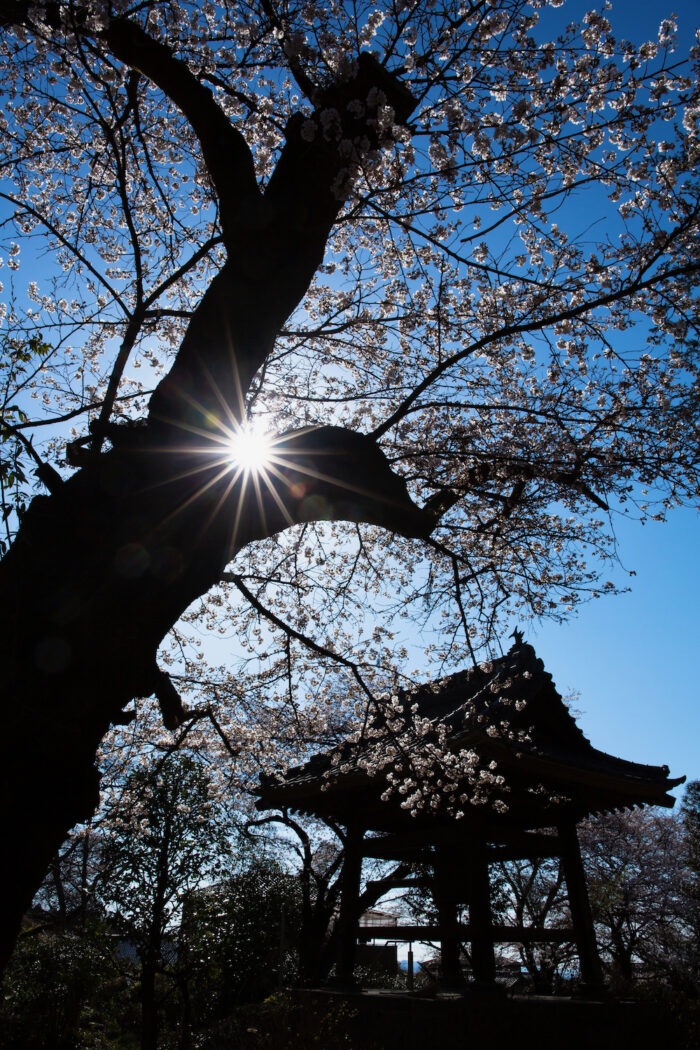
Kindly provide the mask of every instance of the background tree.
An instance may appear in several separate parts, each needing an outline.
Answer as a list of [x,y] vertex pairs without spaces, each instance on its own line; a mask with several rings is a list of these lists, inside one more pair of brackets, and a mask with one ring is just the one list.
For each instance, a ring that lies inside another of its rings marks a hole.
[[[306,816],[293,817],[285,810],[259,819],[249,821],[245,829],[250,833],[255,829],[257,839],[260,829],[279,825],[293,833],[294,838],[285,836],[272,840],[287,857],[287,863],[296,880],[298,899],[298,928],[294,939],[297,960],[296,979],[300,984],[315,987],[325,983],[336,961],[338,939],[340,934],[339,913],[343,882],[343,865],[345,854],[345,829],[330,821],[323,821]],[[410,868],[404,864],[393,866],[381,861],[372,861],[365,858],[361,875],[361,886],[358,898],[358,913],[362,914],[395,888],[396,880],[406,876]]]
[[278,860],[257,850],[238,858],[233,871],[211,888],[191,893],[185,908],[181,938],[184,965],[190,993],[192,1023],[200,1029],[229,1016],[238,1005],[259,1001],[294,982],[297,972],[298,946],[301,915],[300,883],[295,875],[287,871]]
[[156,996],[156,978],[174,958],[166,959],[166,947],[173,948],[185,898],[193,889],[220,875],[228,852],[228,827],[224,816],[212,797],[211,784],[201,765],[188,755],[173,753],[147,767],[134,770],[127,779],[124,789],[106,813],[103,852],[110,877],[103,889],[103,903],[112,912],[124,937],[136,951],[140,968],[140,990],[142,1011],[141,1044],[144,1050],[155,1050],[158,1040],[158,1004]]
[[115,941],[105,926],[94,925],[63,931],[45,925],[23,933],[3,981],[3,993],[0,1005],[0,1042],[5,1050],[73,1050],[77,1047],[104,1050],[117,1046],[134,1046],[131,1036],[136,1013],[132,1001],[132,984],[125,976],[123,962],[115,956]]
[[[541,860],[537,861],[516,861],[498,864],[499,892],[496,903],[500,921],[507,925],[543,927],[547,926],[560,927],[571,924],[564,878],[559,861]],[[578,963],[574,944],[550,942],[531,942],[517,945],[518,957],[530,980],[536,994],[554,994],[560,986],[565,973]]]
[[[637,46],[616,38],[605,14],[591,12],[578,27],[525,0],[352,5],[303,3],[82,5],[5,0],[0,7],[5,105],[0,143],[10,296],[6,327],[21,348],[33,337],[50,348],[33,367],[6,373],[4,430],[25,476],[31,459],[48,491],[26,510],[0,567],[3,680],[2,820],[9,840],[26,846],[8,851],[3,936],[5,956],[36,886],[71,825],[87,818],[97,802],[96,750],[133,698],[157,694],[168,728],[187,721],[178,693],[156,661],[160,643],[194,601],[214,590],[202,621],[215,629],[235,622],[238,642],[261,655],[259,674],[242,659],[236,704],[267,697],[278,720],[294,721],[305,693],[323,702],[330,682],[324,663],[334,658],[366,701],[397,680],[391,612],[440,622],[439,660],[457,660],[494,641],[505,616],[564,614],[583,597],[604,590],[599,562],[615,550],[605,510],[639,504],[643,516],[693,498],[697,488],[696,304],[698,91],[691,62],[674,54],[674,23],[664,19],[657,40]],[[253,475],[230,443],[258,419],[272,434],[268,467]],[[368,604],[381,611],[384,624],[365,627]],[[39,465],[31,438],[49,434]],[[604,219],[597,237],[580,220]],[[21,258],[27,258],[32,280],[21,283]],[[7,482],[8,528],[16,526]]]
[[22,432],[21,425],[29,421],[27,414],[13,398],[17,398],[23,386],[41,365],[41,360],[51,353],[51,348],[36,334],[30,335],[26,340],[13,338],[4,334],[0,354],[0,388],[2,400],[2,410],[0,414],[0,497],[2,501],[4,534],[0,539],[0,555],[4,554],[12,540],[12,528],[11,517],[23,515],[31,498],[31,480],[27,475],[27,461],[37,469],[42,469],[42,460],[33,449],[31,442]]
[[700,986],[700,782],[692,781],[686,785],[680,809],[684,840],[685,873],[682,889],[682,896],[685,908],[685,917],[689,930],[685,963],[685,968],[689,978],[694,983],[696,994]]
[[85,928],[98,911],[97,895],[100,882],[106,877],[101,855],[100,835],[89,824],[71,833],[52,861],[45,878],[33,902],[33,907],[42,909],[46,915],[47,925],[63,930],[67,928]]
[[675,815],[649,808],[608,814],[583,823],[580,834],[599,948],[613,987],[624,991],[641,978],[675,982],[683,980],[685,948],[688,935],[687,917],[682,894],[685,864],[682,829]]

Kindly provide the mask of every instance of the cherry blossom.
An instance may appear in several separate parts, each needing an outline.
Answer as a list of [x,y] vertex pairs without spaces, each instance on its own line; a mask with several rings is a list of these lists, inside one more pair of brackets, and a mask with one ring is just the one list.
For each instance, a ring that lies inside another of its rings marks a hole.
[[[75,800],[46,819],[60,837],[96,803],[92,757],[111,723],[117,747],[132,699],[156,692],[167,728],[152,728],[152,708],[139,700],[137,720],[161,747],[183,734],[245,787],[246,777],[350,733],[369,734],[373,714],[415,674],[410,650],[419,634],[438,674],[497,651],[504,626],[533,616],[563,619],[583,600],[614,590],[606,565],[616,557],[616,515],[660,516],[697,498],[698,59],[680,50],[681,29],[669,13],[651,42],[618,39],[610,4],[570,25],[556,2],[341,4],[150,2],[138,4],[9,3],[0,15],[4,107],[0,122],[0,254],[4,263],[2,487],[5,527],[1,585],[19,597],[4,625],[10,782],[17,776],[8,819],[25,827],[52,783],[75,781]],[[431,773],[399,781],[390,747],[371,760],[411,807],[427,803],[467,777],[479,801],[498,798],[498,771],[476,769],[470,755],[442,756],[439,738],[425,752]],[[274,449],[267,471],[235,470],[221,446],[252,419],[263,423]],[[33,470],[48,492],[31,501]]]

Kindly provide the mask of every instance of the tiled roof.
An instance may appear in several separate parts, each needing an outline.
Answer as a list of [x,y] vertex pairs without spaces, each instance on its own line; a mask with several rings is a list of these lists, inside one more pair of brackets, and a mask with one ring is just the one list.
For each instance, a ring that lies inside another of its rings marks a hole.
[[[399,713],[403,710],[408,728],[415,718],[427,719],[436,727],[445,727],[448,748],[479,747],[479,739],[488,747],[496,743],[519,757],[524,756],[537,760],[545,768],[556,765],[569,767],[575,782],[577,771],[646,788],[639,801],[646,801],[649,789],[661,802],[664,793],[684,779],[670,781],[668,767],[643,765],[609,755],[594,748],[578,726],[533,647],[518,638],[508,653],[491,661],[403,691],[399,695]],[[261,795],[301,791],[305,794],[327,782],[327,773],[340,755],[346,772],[331,774],[337,791],[347,777],[359,774],[361,767],[356,763],[367,746],[361,742],[357,744],[343,744],[291,769],[281,778],[261,778]],[[374,735],[382,729],[384,717],[380,709],[371,723]],[[414,746],[419,747],[421,738],[416,737]]]

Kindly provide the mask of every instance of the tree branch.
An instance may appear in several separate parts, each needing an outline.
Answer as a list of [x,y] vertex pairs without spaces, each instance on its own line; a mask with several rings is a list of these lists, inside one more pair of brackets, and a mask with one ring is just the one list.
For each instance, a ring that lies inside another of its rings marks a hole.
[[294,638],[315,653],[330,659],[348,668],[369,701],[373,703],[375,698],[362,677],[357,664],[328,648],[316,642],[312,639],[283,621],[259,601],[245,585],[237,574],[228,572],[222,574],[222,580],[232,583],[246,599],[262,616],[289,636]]
[[407,414],[408,410],[418,399],[438,378],[455,365],[495,342],[518,335],[542,330],[567,320],[571,320],[674,278],[689,276],[700,271],[700,263],[693,262],[656,273],[645,280],[637,279],[616,290],[566,310],[554,311],[536,320],[506,325],[491,333],[436,365],[428,374],[411,392],[390,416],[373,431],[371,436],[376,439],[380,438]]
[[160,88],[183,113],[197,136],[205,163],[220,203],[222,225],[227,248],[235,233],[241,216],[260,196],[251,152],[243,136],[233,125],[217,104],[212,93],[167,46],[153,39],[142,28],[125,18],[112,19],[103,37],[114,55],[130,67],[139,71]]
[[238,499],[239,528],[231,550],[238,550],[245,543],[271,536],[293,525],[322,520],[345,521],[376,525],[409,538],[424,538],[430,534],[436,523],[435,515],[417,506],[410,497],[403,479],[393,471],[389,462],[379,446],[368,437],[340,427],[317,426],[283,434],[274,441],[268,467],[258,474],[254,482],[241,481],[246,491]]

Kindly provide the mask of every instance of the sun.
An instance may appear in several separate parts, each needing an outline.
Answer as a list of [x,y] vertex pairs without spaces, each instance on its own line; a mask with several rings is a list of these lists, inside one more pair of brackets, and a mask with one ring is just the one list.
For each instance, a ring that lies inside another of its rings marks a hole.
[[258,473],[265,470],[270,462],[272,451],[272,442],[268,433],[259,425],[244,424],[231,434],[227,441],[229,461],[233,467],[246,473]]

